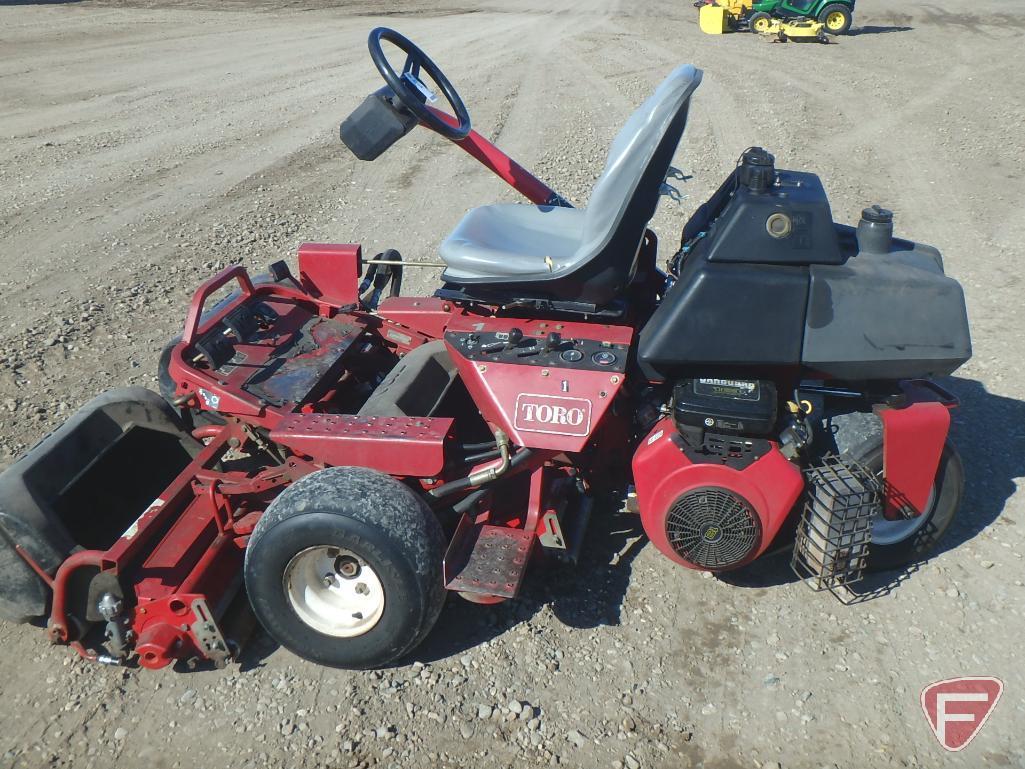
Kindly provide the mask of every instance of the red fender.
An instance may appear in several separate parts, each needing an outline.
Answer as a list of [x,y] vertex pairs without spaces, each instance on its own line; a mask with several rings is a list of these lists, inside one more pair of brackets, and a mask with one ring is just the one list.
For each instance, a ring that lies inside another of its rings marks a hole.
[[883,426],[883,445],[886,506],[885,515],[892,520],[906,514],[909,507],[916,516],[925,510],[931,495],[951,420],[949,407],[942,402],[916,402],[904,409],[884,408],[877,411]]

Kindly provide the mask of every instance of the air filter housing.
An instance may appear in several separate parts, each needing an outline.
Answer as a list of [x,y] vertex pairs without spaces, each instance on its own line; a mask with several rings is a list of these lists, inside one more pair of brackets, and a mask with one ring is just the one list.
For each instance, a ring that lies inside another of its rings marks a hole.
[[739,494],[726,488],[709,486],[691,490],[681,495],[668,511],[665,524],[668,543],[681,558],[703,569],[716,570],[733,568],[747,561],[761,542],[761,524],[753,506]]

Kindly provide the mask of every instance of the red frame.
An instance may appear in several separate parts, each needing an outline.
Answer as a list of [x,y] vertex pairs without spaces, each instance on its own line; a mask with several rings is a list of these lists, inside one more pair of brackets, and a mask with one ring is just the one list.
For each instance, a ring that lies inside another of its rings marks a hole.
[[[316,298],[300,289],[276,283],[253,284],[244,267],[236,265],[226,268],[200,286],[191,301],[182,340],[172,352],[168,370],[177,384],[176,393],[183,402],[198,408],[231,414],[261,427],[273,428],[288,410],[274,406],[243,390],[242,386],[248,377],[246,370],[240,370],[224,379],[192,365],[184,359],[196,342],[242,305],[253,300],[267,301],[273,308],[296,316],[291,326],[284,327],[285,333],[292,333],[304,322],[316,317],[338,318],[340,307],[326,298]],[[212,295],[234,280],[240,284],[240,295],[203,320],[204,306]],[[359,326],[376,325],[376,321],[361,314],[344,317]]]
[[[84,657],[95,660],[97,655],[86,649],[74,634],[67,607],[73,576],[87,567],[128,579],[131,586],[129,628],[134,635],[140,666],[157,669],[177,660],[211,659],[220,656],[205,645],[201,624],[215,623],[235,594],[248,537],[258,517],[278,490],[317,468],[293,457],[280,466],[267,467],[254,476],[238,471],[220,472],[212,469],[230,448],[240,445],[248,438],[244,424],[231,420],[224,426],[196,431],[208,436],[208,444],[108,550],[80,550],[65,559],[51,579],[22,547],[17,552],[42,576],[53,591],[47,633],[54,643],[69,643]],[[224,648],[223,659],[230,657],[230,649]]]
[[[456,142],[458,146],[533,203],[540,205],[566,204],[556,192],[475,130],[471,130],[465,138]],[[453,127],[458,127],[458,119],[438,109],[428,106],[427,108],[440,120]],[[428,124],[420,123],[426,127],[431,128]]]
[[354,305],[358,302],[358,283],[362,255],[361,246],[357,244],[338,244],[304,243],[298,249],[299,280],[304,289],[312,296],[339,306]]
[[285,416],[269,435],[273,441],[302,455],[310,456],[327,465],[358,465],[370,467],[394,476],[421,478],[441,475],[445,464],[445,445],[454,435],[454,420],[450,418],[360,416],[341,414],[300,413]]
[[[486,420],[506,433],[519,446],[574,452],[580,451],[586,446],[625,382],[626,376],[623,372],[572,368],[538,367],[508,363],[472,361],[463,356],[447,342],[448,349],[459,370],[460,376]],[[599,323],[563,322],[510,318],[481,318],[462,316],[451,320],[447,330],[458,333],[508,332],[514,327],[521,330],[525,338],[543,339],[552,331],[566,338],[584,339],[629,347],[633,337],[633,328]],[[583,429],[569,430],[539,425],[540,429],[526,429],[520,419],[524,396],[547,399],[556,404],[575,402],[582,406],[586,404],[587,422]]]
[[[383,301],[378,314],[353,308],[349,302],[355,295],[335,280],[338,272],[354,283],[358,277],[359,246],[318,244],[301,248],[300,289],[277,283],[254,283],[242,266],[230,266],[203,283],[192,298],[181,342],[173,349],[169,367],[180,403],[212,409],[227,417],[227,424],[199,427],[193,434],[207,445],[125,534],[105,550],[80,551],[67,558],[52,578],[23,550],[18,550],[54,590],[48,633],[54,641],[74,644],[82,655],[93,658],[75,636],[67,605],[72,577],[82,568],[94,568],[127,579],[132,588],[130,629],[136,636],[135,648],[144,667],[159,668],[176,661],[210,658],[210,651],[195,629],[208,619],[215,624],[235,588],[249,534],[273,495],[302,475],[332,464],[359,464],[419,481],[426,490],[446,481],[446,449],[455,437],[454,419],[363,418],[345,414],[320,413],[327,400],[270,403],[243,389],[252,371],[288,337],[312,322],[331,321],[353,329],[354,336],[370,335],[400,355],[451,330],[508,331],[514,324],[539,337],[556,328],[566,336],[630,345],[632,328],[589,323],[553,323],[468,314],[465,308],[438,299],[397,297]],[[507,473],[526,477],[530,490],[526,511],[510,511],[501,499],[481,505],[472,516],[472,526],[509,527],[536,536],[546,531],[545,515],[566,507],[560,480],[575,472],[561,452],[582,450],[596,432],[625,378],[621,373],[554,368],[532,390],[589,394],[596,400],[589,427],[574,437],[519,433],[513,419],[522,367],[496,363],[491,377],[463,358],[460,370],[469,363],[465,382],[493,427],[505,429],[515,445],[537,449],[531,459]],[[247,301],[267,304],[279,315],[275,327],[252,344],[239,340],[246,364],[214,372],[200,365],[193,346]],[[252,427],[265,428],[273,442],[294,452],[285,464],[267,467],[254,476],[212,469],[224,452],[253,440]],[[210,297],[235,281],[239,294],[203,318]],[[461,475],[496,465],[495,459],[459,471]],[[492,601],[507,597],[479,595],[477,600]],[[293,359],[327,355],[316,350]],[[540,369],[530,369],[530,377],[540,377]]]

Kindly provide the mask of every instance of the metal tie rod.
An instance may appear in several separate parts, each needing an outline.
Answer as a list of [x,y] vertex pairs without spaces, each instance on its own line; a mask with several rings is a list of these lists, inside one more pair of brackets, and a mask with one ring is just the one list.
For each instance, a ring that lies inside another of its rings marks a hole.
[[415,267],[445,267],[448,265],[444,262],[425,262],[419,261],[415,262],[405,261],[395,261],[379,259],[371,259],[369,260],[362,260],[362,264],[368,264],[391,265]]

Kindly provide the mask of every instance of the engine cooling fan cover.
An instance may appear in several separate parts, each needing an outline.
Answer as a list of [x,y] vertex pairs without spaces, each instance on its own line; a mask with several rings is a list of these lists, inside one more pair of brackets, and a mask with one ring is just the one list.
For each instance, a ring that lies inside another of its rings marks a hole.
[[678,556],[701,569],[717,570],[728,569],[743,564],[760,545],[762,533],[760,519],[753,505],[738,493],[723,487],[709,486],[689,490],[678,497],[669,509],[665,523],[668,542]]

